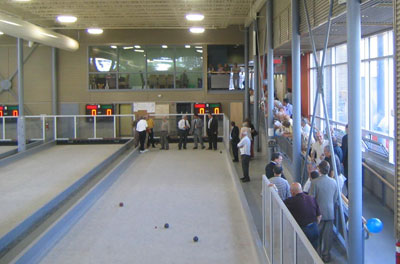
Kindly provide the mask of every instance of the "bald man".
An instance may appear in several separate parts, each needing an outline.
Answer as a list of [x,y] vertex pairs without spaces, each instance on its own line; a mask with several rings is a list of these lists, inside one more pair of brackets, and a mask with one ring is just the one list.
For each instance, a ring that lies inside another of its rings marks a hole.
[[290,190],[292,197],[288,198],[284,202],[291,213],[315,249],[317,249],[319,236],[318,225],[321,219],[321,214],[317,203],[314,197],[308,195],[302,192],[302,188],[300,183],[295,182],[290,185]]

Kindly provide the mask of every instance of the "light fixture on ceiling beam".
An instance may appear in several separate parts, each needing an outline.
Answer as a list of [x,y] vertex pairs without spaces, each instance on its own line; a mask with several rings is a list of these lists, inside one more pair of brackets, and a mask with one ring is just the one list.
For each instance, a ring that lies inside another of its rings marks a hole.
[[202,27],[192,27],[188,30],[192,33],[198,34],[201,33],[202,33],[206,30]]
[[76,51],[79,47],[79,43],[75,40],[71,38],[48,29],[44,28],[38,26],[18,18],[14,17],[1,13],[0,14],[0,31],[1,31],[10,36],[23,39],[27,41],[30,41],[48,46],[62,49],[70,51]]
[[0,35],[4,35],[4,33],[0,31]]
[[103,29],[99,28],[88,28],[87,31],[89,34],[98,35],[103,33]]
[[168,48],[168,46],[166,45],[162,45],[162,48]]
[[140,49],[142,47],[139,45],[134,45],[134,46],[136,49]]
[[202,21],[204,19],[204,15],[199,13],[190,13],[186,15],[186,19],[189,21]]
[[77,21],[77,17],[69,15],[59,15],[61,16],[57,16],[57,18],[56,18],[58,22],[63,23],[73,23]]
[[190,48],[192,46],[188,45],[185,45],[185,48]]

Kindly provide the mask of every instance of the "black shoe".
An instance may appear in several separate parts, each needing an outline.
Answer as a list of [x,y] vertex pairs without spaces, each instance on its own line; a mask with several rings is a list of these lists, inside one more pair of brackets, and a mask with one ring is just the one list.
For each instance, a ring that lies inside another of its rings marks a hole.
[[244,182],[249,182],[251,180],[249,178],[245,178],[240,181]]
[[331,261],[331,257],[329,256],[322,256],[322,259],[324,263],[329,263]]
[[200,147],[203,149],[205,149],[205,146]]
[[186,147],[183,147],[183,149],[186,149]]
[[193,147],[193,149],[198,149],[198,147]]
[[181,150],[181,148],[178,149]]
[[166,150],[169,150],[169,147],[166,147]]
[[239,160],[233,159],[233,162],[239,162]]
[[246,178],[243,177],[239,179],[241,180],[242,181]]

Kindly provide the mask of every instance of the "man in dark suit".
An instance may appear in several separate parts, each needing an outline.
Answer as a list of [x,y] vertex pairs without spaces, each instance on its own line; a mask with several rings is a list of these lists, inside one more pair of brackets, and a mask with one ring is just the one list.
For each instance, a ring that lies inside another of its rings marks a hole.
[[234,157],[233,162],[238,162],[238,149],[237,145],[240,141],[239,134],[239,128],[236,126],[234,121],[232,121],[231,124],[232,128],[230,136],[231,143],[233,155]]
[[208,115],[209,119],[207,125],[207,131],[209,142],[209,148],[207,149],[211,150],[213,147],[215,151],[216,150],[217,150],[218,129],[218,120],[215,118],[213,116],[210,112]]
[[347,188],[348,184],[348,123],[346,126],[346,134],[342,139],[342,143],[341,147],[343,155],[343,159],[344,175],[346,179],[346,181],[345,183]]
[[[282,154],[278,152],[274,152],[273,154],[272,152],[271,160],[269,164],[265,167],[265,174],[268,179],[269,179],[275,176],[274,175],[273,168],[277,165],[281,166],[281,165],[283,158]],[[281,176],[283,179],[287,179],[284,176],[283,172]]]

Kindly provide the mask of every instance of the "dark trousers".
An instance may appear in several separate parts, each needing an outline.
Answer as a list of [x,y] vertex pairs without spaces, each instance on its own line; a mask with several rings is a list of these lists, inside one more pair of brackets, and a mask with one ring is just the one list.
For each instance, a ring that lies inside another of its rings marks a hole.
[[315,222],[305,227],[302,227],[302,229],[305,234],[316,251],[318,249],[319,233],[317,222],[316,224]]
[[322,220],[319,224],[318,229],[319,227],[319,235],[320,233],[319,240],[319,250],[321,257],[326,258],[330,258],[330,250],[332,246],[333,236],[333,220]]
[[250,156],[248,155],[241,155],[242,165],[243,175],[245,179],[250,179],[249,176],[249,170]]
[[186,150],[187,136],[187,130],[185,130],[179,129],[178,134],[179,132],[179,149],[181,149],[182,147],[182,143],[183,145],[184,150],[185,148]]
[[154,135],[153,128],[152,128],[148,130],[150,131],[149,132],[147,146],[148,147],[149,147],[151,143],[152,147],[155,147],[154,142]]
[[209,145],[209,149],[215,148],[213,149],[217,150],[217,143],[218,135],[213,133],[211,133],[208,135]]
[[144,149],[146,136],[146,131],[141,131],[140,133],[139,131],[139,137],[140,149],[142,152],[145,148]]
[[239,143],[235,140],[234,142],[232,139],[231,143],[233,156],[235,161],[238,161],[238,149],[237,145]]

